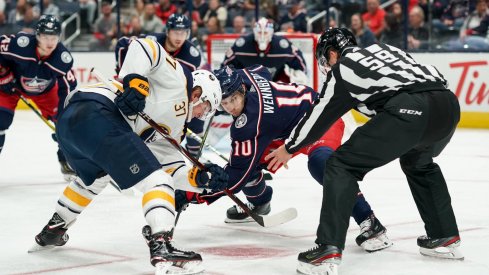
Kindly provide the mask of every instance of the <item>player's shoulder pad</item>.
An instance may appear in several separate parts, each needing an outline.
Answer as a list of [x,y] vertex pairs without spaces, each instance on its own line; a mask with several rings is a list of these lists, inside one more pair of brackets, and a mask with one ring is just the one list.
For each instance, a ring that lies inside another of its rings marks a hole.
[[62,43],[58,43],[58,45],[49,58],[46,62],[50,64],[52,66],[61,71],[65,74],[69,72],[72,69],[73,65],[73,58],[71,54]]
[[202,59],[200,51],[194,46],[194,44],[187,40],[186,40],[182,46],[181,50],[180,51],[177,56],[178,58],[190,63],[196,67],[197,69],[200,65]]
[[238,50],[244,48],[254,42],[254,35],[252,34],[247,34],[249,35],[244,35],[237,38],[232,47],[233,49]]
[[162,52],[162,47],[160,44],[153,40],[148,38],[139,38],[131,42],[130,46],[131,48],[134,44],[139,45],[139,47],[138,47],[142,53],[141,52],[141,58],[143,58],[142,56],[146,56],[150,59],[150,63],[154,65],[158,63],[163,51]]
[[230,134],[232,141],[243,141],[247,140],[252,139],[256,136],[256,128],[257,120],[256,116],[247,112],[244,112],[236,118],[234,118],[233,123],[231,127]]
[[35,35],[21,32],[18,33],[18,34],[14,36],[10,36],[10,42],[8,48],[8,52],[9,52],[18,56],[27,57],[33,57],[33,54],[35,54],[35,49],[37,45],[37,41]]
[[272,76],[269,70],[265,66],[261,65],[252,65],[254,66],[247,67],[246,70],[247,70],[251,73],[256,73],[260,75],[262,77],[270,81],[272,80]]
[[285,38],[287,37],[277,35],[273,35],[271,40],[272,48],[279,52],[292,52],[292,44],[289,39]]

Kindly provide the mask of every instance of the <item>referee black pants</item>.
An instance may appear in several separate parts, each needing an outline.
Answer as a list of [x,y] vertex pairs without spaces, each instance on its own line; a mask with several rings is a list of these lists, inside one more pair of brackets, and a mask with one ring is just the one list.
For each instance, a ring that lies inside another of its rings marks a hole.
[[336,150],[327,162],[323,185],[323,199],[316,243],[334,245],[344,250],[346,234],[356,195],[359,190],[358,182],[371,170],[384,165],[399,158],[402,170],[406,176],[410,189],[424,224],[427,235],[433,238],[438,238],[458,235],[458,229],[451,204],[451,200],[445,180],[439,166],[433,162],[433,157],[437,157],[448,143],[453,134],[460,119],[460,109],[457,98],[452,92],[444,91],[433,91],[418,93],[400,93],[385,103],[383,111],[379,113],[364,125],[360,127],[352,134],[351,138]]

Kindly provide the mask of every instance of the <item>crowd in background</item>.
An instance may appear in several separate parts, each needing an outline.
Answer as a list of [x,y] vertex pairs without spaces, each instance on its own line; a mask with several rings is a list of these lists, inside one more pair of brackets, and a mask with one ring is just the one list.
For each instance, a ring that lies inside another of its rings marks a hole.
[[[190,15],[187,2],[179,0],[133,0],[132,4],[124,3],[120,29],[118,34],[117,21],[115,11],[115,1],[107,0],[42,0],[44,5],[44,14],[52,14],[63,18],[75,11],[80,13],[82,24],[82,32],[93,34],[92,50],[110,50],[118,35],[137,36],[142,33],[164,32],[166,20],[174,12],[186,13],[192,20],[192,35],[204,49],[208,35],[225,33],[242,34],[250,32],[255,18],[255,0],[192,0],[193,9]],[[489,0],[434,0],[429,8],[427,0],[408,0],[408,50],[438,49],[455,50],[459,49],[488,50]],[[383,42],[404,48],[402,36],[404,11],[401,2],[393,2],[381,8],[381,0],[330,0],[330,5],[337,13],[331,13],[329,25],[323,19],[312,25],[312,32],[319,33],[323,31],[326,25],[349,27],[356,36],[361,46],[366,46],[376,42]],[[274,22],[275,30],[285,32],[307,32],[307,19],[326,9],[323,0],[259,0],[259,17],[265,16]],[[35,0],[0,0],[0,30],[2,34],[20,31],[32,32],[35,23],[40,14],[40,4]]]

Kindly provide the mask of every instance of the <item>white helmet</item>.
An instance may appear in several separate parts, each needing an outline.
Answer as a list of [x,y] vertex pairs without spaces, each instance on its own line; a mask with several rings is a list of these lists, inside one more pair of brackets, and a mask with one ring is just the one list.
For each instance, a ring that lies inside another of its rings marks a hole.
[[192,72],[193,80],[193,87],[201,86],[202,93],[199,100],[196,104],[202,103],[206,101],[209,101],[211,108],[211,110],[199,118],[202,120],[205,120],[213,115],[220,104],[222,97],[222,93],[220,84],[215,75],[209,71],[205,70],[196,70]]
[[265,51],[267,48],[272,39],[272,37],[274,33],[273,23],[267,19],[263,17],[256,22],[253,30],[254,34],[255,41],[256,41],[260,50],[261,51]]

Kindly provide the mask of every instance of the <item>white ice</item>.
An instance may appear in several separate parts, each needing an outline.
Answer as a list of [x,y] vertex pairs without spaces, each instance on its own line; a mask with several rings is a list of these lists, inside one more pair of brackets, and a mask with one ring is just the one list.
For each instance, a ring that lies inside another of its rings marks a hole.
[[[18,111],[13,124],[7,134],[7,139],[0,160],[0,274],[153,274],[153,269],[149,262],[149,251],[140,233],[144,221],[141,209],[140,197],[122,195],[110,186],[88,207],[69,231],[70,239],[66,246],[34,254],[27,254],[27,250],[34,242],[34,237],[50,218],[59,195],[65,187],[56,158],[56,146],[50,136],[50,130],[31,111]],[[356,245],[354,239],[360,230],[352,219],[340,270],[341,275],[363,274],[403,274],[476,275],[489,274],[489,214],[489,130],[459,129],[446,149],[438,159],[447,180],[462,239],[461,249],[465,255],[465,261],[440,260],[420,256],[415,238],[424,234],[424,227],[397,161],[369,173],[360,186],[379,218],[386,227],[394,246],[383,251],[368,254]],[[313,247],[321,203],[322,189],[308,174],[305,158],[299,157],[290,162],[290,170],[281,170],[270,183],[274,189],[272,212],[295,206],[299,213],[297,220],[272,228],[262,228],[256,224],[228,225],[223,222],[226,209],[232,205],[232,200],[224,198],[212,205],[193,205],[182,214],[175,235],[177,247],[200,252],[203,256],[207,274],[218,275],[269,275],[295,274],[297,253]],[[217,160],[211,152],[205,152],[206,157]]]

